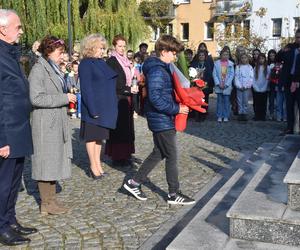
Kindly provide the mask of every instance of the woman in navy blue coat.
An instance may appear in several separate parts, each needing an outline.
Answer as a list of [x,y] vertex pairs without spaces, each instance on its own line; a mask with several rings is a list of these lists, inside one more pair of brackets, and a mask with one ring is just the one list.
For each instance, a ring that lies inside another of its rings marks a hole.
[[83,58],[79,66],[79,74],[81,86],[81,97],[82,95],[81,110],[82,114],[81,119],[80,137],[86,142],[86,146],[90,162],[91,174],[94,179],[99,179],[106,175],[102,168],[100,159],[101,151],[101,141],[109,138],[109,129],[115,129],[118,114],[116,88],[117,75],[105,62],[102,58],[105,51],[106,40],[101,34],[92,34],[83,39],[81,46],[81,53]]

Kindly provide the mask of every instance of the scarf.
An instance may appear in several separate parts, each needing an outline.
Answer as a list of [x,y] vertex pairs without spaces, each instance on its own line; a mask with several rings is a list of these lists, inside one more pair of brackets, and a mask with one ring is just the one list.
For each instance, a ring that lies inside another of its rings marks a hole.
[[131,86],[132,78],[131,68],[132,66],[129,60],[126,56],[122,56],[115,51],[113,51],[112,54],[117,60],[121,66],[126,76],[126,86]]
[[48,62],[58,77],[61,83],[62,87],[64,93],[67,93],[68,91],[67,84],[65,79],[64,74],[59,68],[53,61],[49,59]]

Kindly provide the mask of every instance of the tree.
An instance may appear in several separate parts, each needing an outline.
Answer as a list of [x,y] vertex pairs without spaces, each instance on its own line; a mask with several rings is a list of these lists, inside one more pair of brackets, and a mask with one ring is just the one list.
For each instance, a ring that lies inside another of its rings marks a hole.
[[[128,39],[129,45],[134,46],[147,35],[148,30],[142,17],[139,11],[135,0],[71,0],[73,40],[80,40],[85,35],[95,32],[100,32],[106,37],[108,41],[111,41],[114,35],[122,34]],[[68,35],[67,0],[0,0],[0,7],[4,8],[13,9],[18,13],[22,20],[24,27],[24,33],[22,41],[26,46],[30,46],[35,40],[38,40],[48,34],[55,35],[66,40],[68,39]]]

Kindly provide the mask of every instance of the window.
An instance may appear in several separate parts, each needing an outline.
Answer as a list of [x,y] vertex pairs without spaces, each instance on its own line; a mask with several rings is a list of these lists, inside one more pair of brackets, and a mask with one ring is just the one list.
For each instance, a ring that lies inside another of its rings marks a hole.
[[245,37],[249,35],[250,33],[250,20],[244,20],[243,23],[243,34]]
[[173,25],[172,24],[168,24],[166,28],[167,30],[166,34],[167,33],[169,35],[173,35]]
[[207,22],[206,24],[205,22],[205,36],[204,36],[206,40],[213,40],[214,36],[214,23]]
[[182,36],[182,40],[189,40],[189,23],[181,23]]
[[190,0],[173,0],[173,3],[176,5],[188,3],[190,3]]
[[294,18],[295,22],[295,31],[300,28],[300,17],[296,17]]
[[160,28],[158,27],[152,27],[152,32],[151,37],[152,41],[155,41],[159,38],[160,34]]
[[211,0],[203,0],[203,3],[211,3],[213,1]]
[[280,18],[275,18],[277,19],[272,19],[273,23],[273,37],[280,37],[281,35],[282,23],[282,19]]

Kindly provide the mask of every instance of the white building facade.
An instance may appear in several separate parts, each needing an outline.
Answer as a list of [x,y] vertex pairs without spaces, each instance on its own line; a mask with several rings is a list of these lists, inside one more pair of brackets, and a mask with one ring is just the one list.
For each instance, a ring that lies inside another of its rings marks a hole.
[[[251,31],[264,38],[267,40],[265,45],[267,49],[280,49],[280,45],[281,37],[287,38],[289,37],[293,37],[296,29],[300,27],[300,0],[252,0],[252,11],[251,16],[247,18],[250,22],[250,27]],[[264,16],[260,16],[256,13],[262,8],[266,9],[266,13]]]

